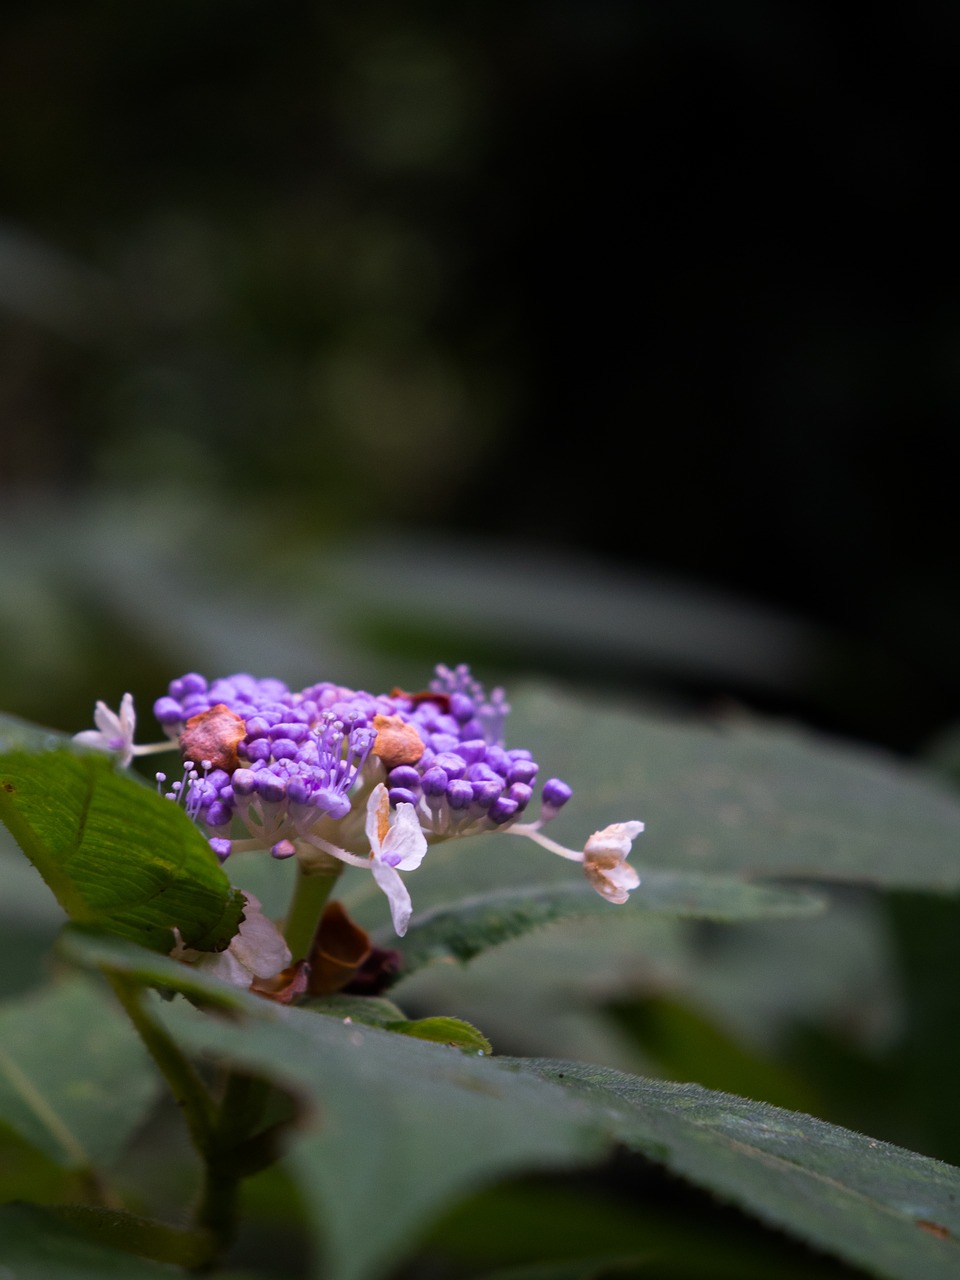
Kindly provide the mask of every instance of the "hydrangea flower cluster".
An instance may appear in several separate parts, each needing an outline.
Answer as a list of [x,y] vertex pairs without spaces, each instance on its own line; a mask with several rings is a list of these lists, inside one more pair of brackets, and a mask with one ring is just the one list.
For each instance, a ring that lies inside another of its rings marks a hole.
[[[333,874],[345,864],[368,868],[388,897],[396,932],[404,934],[411,914],[410,896],[398,872],[418,867],[430,843],[494,830],[527,836],[554,852],[582,864],[589,880],[606,899],[622,903],[640,880],[625,860],[642,822],[619,823],[593,834],[582,852],[567,849],[539,833],[571,796],[571,788],[559,778],[548,778],[540,788],[538,818],[521,822],[533,800],[539,767],[528,750],[505,748],[503,730],[509,710],[501,689],[488,695],[466,667],[438,667],[429,689],[412,694],[396,688],[388,695],[373,695],[324,681],[295,693],[282,681],[239,674],[211,681],[194,672],[173,681],[153,709],[168,738],[179,747],[186,773],[163,793],[183,803],[190,816],[205,829],[220,860],[239,850],[268,849],[276,859],[297,856],[304,871]],[[119,718],[98,703],[97,728],[77,737],[86,744],[118,752],[123,763],[147,749],[133,746],[135,719],[128,694]],[[167,775],[157,774],[160,789],[167,787]]]

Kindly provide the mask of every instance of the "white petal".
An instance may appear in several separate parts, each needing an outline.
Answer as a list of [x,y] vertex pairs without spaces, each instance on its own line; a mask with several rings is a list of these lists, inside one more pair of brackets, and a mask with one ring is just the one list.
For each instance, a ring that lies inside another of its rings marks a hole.
[[251,895],[246,895],[245,920],[241,923],[239,931],[231,941],[228,950],[253,976],[264,978],[273,977],[291,963],[291,954],[280,932],[269,918],[263,915],[259,901]]
[[98,700],[95,707],[94,716],[94,721],[97,727],[103,735],[109,738],[123,736],[123,732],[120,719],[102,700]]
[[387,897],[389,902],[394,928],[398,936],[404,936],[412,913],[412,902],[408,891],[397,871],[375,858],[371,864],[371,870],[376,881]]
[[617,865],[609,868],[602,868],[590,863],[584,863],[584,871],[589,881],[596,891],[609,901],[622,905],[628,900],[629,892],[640,885],[640,878],[635,870],[624,861]]
[[629,854],[633,841],[644,829],[644,823],[637,820],[613,824],[592,834],[587,841],[584,850],[585,858],[602,857],[613,855],[623,859]]
[[235,956],[232,946],[222,953],[205,953],[197,963],[197,967],[231,985],[246,989],[250,987],[254,974]]
[[119,718],[120,726],[124,736],[131,744],[135,735],[136,719],[133,696],[128,692],[123,695],[120,709]]
[[400,861],[394,865],[405,871],[418,868],[427,850],[426,838],[420,826],[415,807],[411,803],[402,802],[397,806],[394,820],[381,846],[380,857],[384,858],[389,855],[392,860],[399,855]]

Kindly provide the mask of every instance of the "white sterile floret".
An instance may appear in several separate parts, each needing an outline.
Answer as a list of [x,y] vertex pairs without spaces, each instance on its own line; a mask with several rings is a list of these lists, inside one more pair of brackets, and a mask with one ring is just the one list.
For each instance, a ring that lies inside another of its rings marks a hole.
[[627,901],[629,892],[639,885],[640,879],[635,869],[626,863],[633,841],[644,829],[644,824],[638,820],[612,824],[592,834],[586,842],[583,852],[583,865],[586,876],[595,889],[605,898],[614,903],[623,903]]
[[183,946],[177,931],[177,944],[170,953],[173,958],[195,965],[203,971],[231,984],[248,990],[255,979],[271,979],[291,964],[291,953],[280,932],[269,918],[263,915],[259,899],[247,893],[244,911],[245,917],[226,950],[218,953],[202,952]]
[[381,783],[374,788],[368,801],[365,829],[371,848],[371,870],[379,886],[387,896],[395,930],[399,937],[405,934],[412,911],[411,898],[397,871],[415,869],[419,866],[427,849],[427,843],[414,806],[408,803],[400,803],[391,811],[387,788]]
[[135,753],[133,742],[136,724],[133,696],[128,692],[123,695],[119,715],[111,710],[103,701],[97,701],[94,713],[95,730],[86,730],[75,735],[73,740],[80,745],[113,753],[119,753],[119,762],[124,767],[129,764]]

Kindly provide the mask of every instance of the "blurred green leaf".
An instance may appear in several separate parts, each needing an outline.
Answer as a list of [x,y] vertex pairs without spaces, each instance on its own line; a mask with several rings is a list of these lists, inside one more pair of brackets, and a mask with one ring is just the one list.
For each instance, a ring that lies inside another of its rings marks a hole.
[[182,1274],[179,1268],[130,1255],[90,1240],[74,1226],[62,1220],[55,1210],[27,1205],[0,1205],[0,1274],[23,1280],[157,1280]]
[[592,1277],[635,1275],[655,1280],[811,1280],[853,1280],[849,1267],[812,1251],[778,1231],[763,1228],[743,1214],[720,1205],[707,1194],[682,1185],[661,1170],[616,1158],[597,1179],[588,1179],[578,1174],[507,1179],[474,1195],[443,1216],[426,1238],[420,1254],[444,1273],[451,1270],[450,1261],[482,1268],[485,1280],[535,1275],[570,1267]]
[[128,940],[99,934],[78,926],[65,928],[58,941],[58,955],[84,969],[124,975],[147,987],[157,988],[168,993],[177,992],[200,1004],[228,1010],[239,1010],[246,1007],[240,990],[205,972],[202,966],[186,964],[155,953]]
[[69,736],[58,731],[45,728],[14,716],[0,714],[0,753],[4,754],[16,751],[43,752],[54,750],[58,748],[69,749],[71,741]]
[[47,882],[62,907],[74,920],[94,924],[163,952],[172,948],[174,925],[188,945],[204,951],[222,949],[237,930],[243,906],[242,896],[233,890],[205,840],[180,807],[115,771],[112,760],[98,754],[57,750],[38,753],[14,752],[0,757],[0,818]]
[[143,1218],[126,1212],[86,1205],[61,1205],[54,1210],[59,1220],[85,1239],[125,1253],[190,1267],[207,1262],[210,1254],[210,1240],[205,1232],[198,1230],[182,1230],[163,1223]]
[[84,979],[75,979],[0,1006],[0,1119],[27,1141],[64,1168],[100,1168],[110,1165],[157,1097],[160,1082],[137,1035],[115,1007],[108,992]]
[[609,1136],[755,1215],[835,1255],[892,1280],[953,1280],[960,1266],[960,1169],[798,1113],[691,1085],[653,1081],[579,1063],[514,1060],[516,1068],[562,1086],[593,1109],[596,1119]]
[[[453,958],[465,962],[493,947],[550,923],[569,918],[609,913],[613,908],[584,881],[561,886],[528,886],[477,895],[416,915],[397,947],[403,956],[403,972],[406,977],[435,959]],[[802,890],[754,885],[729,877],[686,872],[645,871],[640,886],[631,896],[629,909],[680,917],[704,918],[725,921],[814,914],[824,907],[822,900]]]
[[539,690],[512,699],[514,712],[509,723],[510,745],[523,743],[550,772],[566,778],[574,788],[574,798],[550,827],[560,841],[582,846],[584,836],[614,820],[644,818],[647,831],[635,842],[631,860],[643,873],[643,866],[823,880],[948,892],[960,890],[960,797],[931,772],[905,765],[881,752],[836,741],[795,727],[741,717],[707,725],[665,720],[575,700],[556,691]]
[[671,1080],[694,1081],[704,1086],[770,1102],[780,1106],[816,1113],[822,1111],[816,1092],[806,1084],[799,1074],[769,1058],[748,1049],[694,1008],[659,995],[611,1001],[604,1010],[620,1030],[637,1043],[646,1058],[656,1064],[657,1074]]

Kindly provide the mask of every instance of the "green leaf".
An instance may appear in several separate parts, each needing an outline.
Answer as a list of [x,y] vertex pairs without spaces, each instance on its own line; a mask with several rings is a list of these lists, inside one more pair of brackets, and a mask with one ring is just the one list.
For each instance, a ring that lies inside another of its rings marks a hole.
[[816,1091],[807,1085],[800,1073],[746,1047],[696,1009],[662,996],[639,996],[632,999],[621,997],[610,1002],[603,1010],[621,1031],[640,1046],[646,1059],[655,1065],[657,1075],[674,1080],[694,1080],[706,1086],[772,1102],[780,1106],[814,1112],[822,1110]]
[[549,772],[568,779],[576,794],[549,829],[556,839],[580,847],[588,833],[615,820],[644,818],[647,828],[634,845],[631,861],[642,871],[648,867],[843,881],[872,885],[922,888],[944,892],[960,890],[960,797],[933,773],[907,766],[882,752],[846,744],[794,727],[742,717],[709,725],[667,720],[584,703],[552,691],[539,690],[511,698],[514,711],[508,725],[510,743],[529,747]]
[[385,1029],[418,1039],[443,1044],[469,1052],[487,1054],[492,1053],[492,1046],[479,1030],[463,1020],[442,1016],[435,1016],[416,1020],[402,1020],[386,1024]]
[[252,1018],[243,1027],[211,1019],[178,1002],[155,1011],[181,1043],[291,1088],[305,1103],[305,1126],[293,1140],[288,1159],[298,1182],[323,1261],[315,1274],[329,1280],[361,1280],[394,1265],[401,1253],[443,1208],[486,1181],[517,1168],[552,1167],[598,1157],[607,1139],[560,1093],[527,1076],[497,1067],[491,1059],[327,1017],[306,1009],[284,1009],[250,998]]
[[592,1108],[597,1122],[608,1135],[758,1217],[852,1263],[891,1280],[954,1280],[960,1268],[960,1169],[798,1113],[686,1084],[658,1082],[578,1063],[515,1060],[515,1067],[551,1083],[558,1083]]
[[196,1003],[229,1010],[241,1010],[247,1007],[240,990],[205,972],[201,966],[183,963],[155,953],[127,940],[95,933],[78,926],[65,928],[58,941],[58,954],[64,959],[88,971],[118,974],[133,979],[143,986],[182,994]]
[[58,751],[35,754],[16,752],[0,757],[0,817],[71,918],[132,939],[158,951],[169,951],[173,944],[172,929],[175,925],[186,943],[199,950],[221,950],[237,930],[243,907],[243,896],[233,889],[203,837],[180,807],[115,771],[112,762],[101,754]]
[[472,1052],[491,1053],[490,1042],[471,1024],[460,1019],[442,1016],[411,1020],[406,1019],[401,1009],[390,1001],[379,997],[338,995],[304,1001],[299,1007],[337,1018],[346,1023],[356,1023],[373,1026],[404,1035],[448,1045]]
[[398,1021],[402,1021],[405,1015],[398,1006],[386,998],[337,993],[328,996],[310,998],[300,1003],[299,1007],[337,1018],[343,1021],[373,1026],[386,1027]]
[[60,748],[70,749],[72,739],[66,734],[5,714],[0,714],[0,755],[15,751],[46,752]]
[[[486,950],[553,922],[588,915],[602,915],[614,909],[583,880],[573,884],[524,886],[477,895],[415,915],[404,938],[395,944],[403,956],[403,972],[405,977],[434,960],[452,958],[465,962]],[[804,891],[751,884],[726,876],[712,876],[690,872],[646,871],[625,909],[674,916],[728,921],[813,914],[824,908],[822,900]]]
[[26,1205],[7,1204],[0,1207],[0,1277],[21,1280],[101,1280],[155,1280],[182,1275],[182,1271],[167,1264],[139,1258],[90,1240],[74,1226],[62,1220],[55,1210]]
[[53,1210],[57,1218],[86,1239],[131,1254],[188,1267],[208,1262],[211,1253],[211,1239],[204,1231],[178,1229],[167,1224],[119,1211],[83,1205],[61,1205]]
[[84,1169],[109,1166],[157,1098],[160,1082],[141,1043],[106,991],[84,980],[75,979],[0,1006],[0,1118],[21,1137],[64,1168]]

